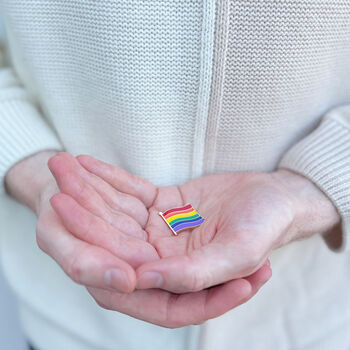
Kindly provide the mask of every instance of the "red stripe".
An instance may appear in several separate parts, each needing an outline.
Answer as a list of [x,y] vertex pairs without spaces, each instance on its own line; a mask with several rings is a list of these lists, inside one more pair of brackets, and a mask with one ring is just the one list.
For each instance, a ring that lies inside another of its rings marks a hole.
[[168,214],[165,216],[164,216],[166,219],[175,215],[188,213],[193,211],[194,210],[192,206],[190,209],[188,209],[180,211],[175,212]]
[[193,205],[189,204],[183,207],[176,208],[170,209],[163,213],[163,216],[167,215],[174,212],[181,211],[192,208],[192,206]]

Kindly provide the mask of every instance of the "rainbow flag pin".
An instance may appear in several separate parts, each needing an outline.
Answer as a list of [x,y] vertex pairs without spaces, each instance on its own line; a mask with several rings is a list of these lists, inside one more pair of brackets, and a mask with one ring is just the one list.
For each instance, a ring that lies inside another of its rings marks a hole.
[[159,211],[159,214],[163,219],[175,235],[181,230],[186,229],[192,228],[198,226],[204,222],[204,218],[200,216],[192,206],[190,203],[182,207],[174,208],[170,209],[163,213]]

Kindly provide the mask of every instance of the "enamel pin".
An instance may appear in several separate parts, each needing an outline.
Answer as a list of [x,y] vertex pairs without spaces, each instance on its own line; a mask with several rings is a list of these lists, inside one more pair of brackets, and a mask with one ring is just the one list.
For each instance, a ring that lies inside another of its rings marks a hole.
[[198,226],[204,222],[204,218],[200,216],[192,206],[190,203],[182,207],[174,208],[170,209],[163,213],[159,211],[159,214],[174,234],[175,236],[180,230],[192,228]]

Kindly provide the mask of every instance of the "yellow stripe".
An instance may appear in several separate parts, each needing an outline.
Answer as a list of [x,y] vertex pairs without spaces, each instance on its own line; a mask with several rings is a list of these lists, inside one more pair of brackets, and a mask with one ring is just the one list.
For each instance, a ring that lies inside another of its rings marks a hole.
[[181,214],[175,215],[170,217],[165,220],[168,222],[169,222],[178,218],[183,218],[197,214],[196,210],[193,210],[192,212]]

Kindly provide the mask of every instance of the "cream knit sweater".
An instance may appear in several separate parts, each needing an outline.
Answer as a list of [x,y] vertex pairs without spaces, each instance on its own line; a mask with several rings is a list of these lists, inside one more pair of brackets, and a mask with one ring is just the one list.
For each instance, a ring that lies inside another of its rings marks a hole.
[[[334,203],[342,217],[343,251],[350,248],[350,1],[346,0],[87,0],[1,0],[1,10],[4,17],[7,41],[2,51],[0,77],[0,183],[12,165],[25,157],[43,149],[64,149],[73,154],[85,153],[122,167],[159,185],[178,184],[207,173],[247,171],[272,171],[278,167],[285,167],[305,175],[324,191]],[[335,255],[328,251],[319,236],[284,247],[273,255],[274,278],[255,299],[242,307],[202,326],[168,330],[100,309],[91,299],[82,287],[74,285],[53,262],[35,246],[35,217],[5,195],[2,187],[1,211],[2,257],[5,271],[21,303],[22,317],[27,335],[41,349],[174,349],[314,349],[318,349],[326,333],[330,348],[346,349],[346,332],[340,333],[350,319],[350,311],[348,298],[350,258],[348,253]]]

